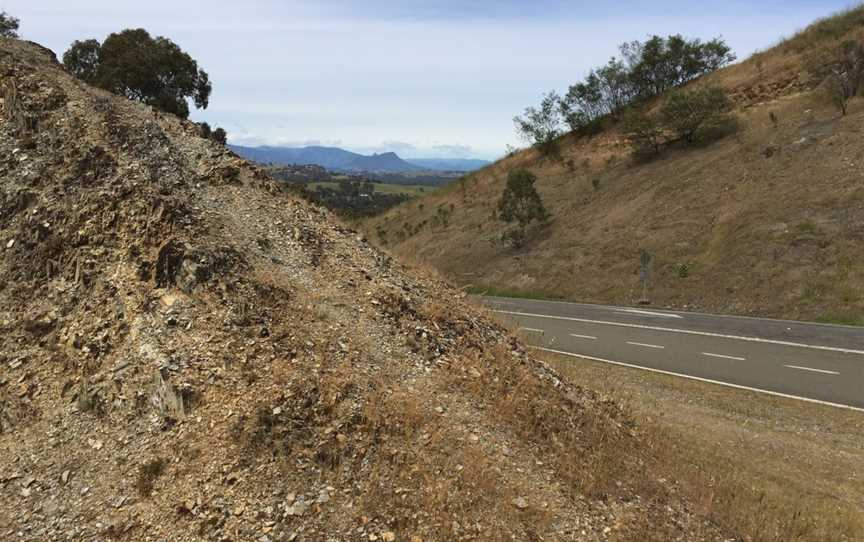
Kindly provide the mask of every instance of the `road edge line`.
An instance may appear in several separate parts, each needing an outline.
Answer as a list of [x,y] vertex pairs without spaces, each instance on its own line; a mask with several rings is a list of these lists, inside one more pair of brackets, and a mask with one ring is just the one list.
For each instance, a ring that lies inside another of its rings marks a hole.
[[702,382],[748,391],[770,395],[783,398],[797,400],[827,406],[864,413],[864,408],[825,401],[767,390],[740,385],[658,369],[605,359],[592,356],[576,354],[542,347],[527,345],[527,348],[537,350],[554,353],[571,357],[580,358],[636,369],[689,379]]

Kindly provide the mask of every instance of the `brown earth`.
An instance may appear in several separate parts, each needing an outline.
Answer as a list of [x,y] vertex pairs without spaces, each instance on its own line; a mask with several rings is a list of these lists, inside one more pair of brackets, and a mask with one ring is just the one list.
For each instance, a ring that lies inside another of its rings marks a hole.
[[293,198],[253,166],[198,135],[193,124],[83,85],[66,73],[49,52],[33,44],[4,39],[0,41],[0,440],[0,540],[50,540],[720,540],[721,530],[694,513],[673,480],[654,475],[651,450],[663,444],[641,430],[617,404],[563,381],[548,366],[529,357],[519,342],[442,282],[399,266],[325,211]]
[[[631,304],[640,300],[639,261],[643,248],[654,254],[649,293],[654,305],[714,312],[864,324],[864,268],[861,264],[864,229],[864,98],[854,99],[845,118],[830,105],[806,67],[848,38],[864,39],[864,6],[822,21],[774,48],[705,78],[725,87],[734,101],[740,126],[736,134],[702,147],[673,146],[651,163],[636,163],[615,125],[591,139],[566,135],[560,142],[562,160],[540,156],[535,150],[522,151],[425,198],[407,203],[363,224],[370,237],[396,255],[433,266],[458,285],[493,289],[508,294],[555,297],[589,302]],[[508,227],[494,217],[508,172],[523,167],[538,175],[537,188],[552,218],[548,225],[531,229],[526,246],[516,251],[501,240]]]

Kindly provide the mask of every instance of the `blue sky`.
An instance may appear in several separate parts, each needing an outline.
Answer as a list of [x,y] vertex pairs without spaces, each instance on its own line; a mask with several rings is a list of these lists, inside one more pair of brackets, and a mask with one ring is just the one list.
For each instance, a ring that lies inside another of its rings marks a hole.
[[282,0],[212,0],[131,2],[123,0],[0,0],[0,7],[21,19],[21,34],[61,54],[74,39],[94,37],[102,40],[108,33],[128,27],[144,27],[152,33],[169,37],[191,54],[210,75],[214,88],[209,109],[193,112],[192,118],[225,127],[232,143],[288,145],[325,144],[363,152],[395,151],[406,157],[498,157],[508,145],[518,144],[511,118],[551,89],[561,91],[617,52],[618,43],[657,34],[677,33],[707,39],[722,34],[741,59],[820,18],[850,5],[845,1],[723,1],[586,2],[555,0],[452,1],[412,0]]

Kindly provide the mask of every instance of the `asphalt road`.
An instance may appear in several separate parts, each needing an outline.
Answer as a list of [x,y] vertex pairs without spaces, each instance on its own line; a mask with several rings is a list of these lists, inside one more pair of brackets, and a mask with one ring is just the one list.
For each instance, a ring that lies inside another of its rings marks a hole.
[[708,381],[719,384],[838,406],[864,409],[864,328],[766,319],[656,310],[646,307],[632,308],[522,299],[484,297],[480,300],[501,317],[514,323],[530,344],[551,351]]

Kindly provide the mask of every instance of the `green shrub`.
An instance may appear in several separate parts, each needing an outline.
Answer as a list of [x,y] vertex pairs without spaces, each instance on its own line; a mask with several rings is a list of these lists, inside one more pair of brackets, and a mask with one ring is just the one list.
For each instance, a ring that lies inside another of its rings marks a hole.
[[658,155],[664,142],[664,131],[658,118],[639,109],[633,108],[626,113],[622,123],[622,129],[636,156],[642,158],[652,157]]
[[691,90],[676,90],[670,93],[660,110],[660,115],[664,126],[678,137],[690,143],[700,140],[705,140],[729,126],[733,120],[730,114],[731,104],[726,93],[721,87],[712,85],[699,87]]
[[531,144],[545,155],[557,155],[557,138],[562,134],[561,127],[561,118],[559,109],[560,97],[553,91],[544,96],[539,108],[530,107],[526,108],[522,116],[514,116],[514,123],[520,136],[527,142]]

